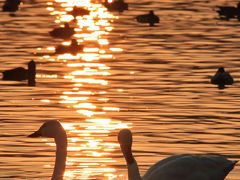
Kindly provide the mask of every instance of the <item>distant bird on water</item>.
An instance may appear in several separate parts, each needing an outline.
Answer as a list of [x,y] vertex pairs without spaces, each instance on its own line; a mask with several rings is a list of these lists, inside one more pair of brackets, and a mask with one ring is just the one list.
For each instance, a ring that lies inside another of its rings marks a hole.
[[240,20],[240,1],[237,5],[237,7],[229,6],[217,6],[218,10],[219,11],[217,11],[221,19],[230,20],[228,19],[234,18],[238,18],[236,19]]
[[[16,12],[19,8],[20,3],[21,5],[21,0],[5,0],[4,5],[2,7],[2,11],[6,12],[10,12],[12,13]],[[13,16],[15,14],[9,14]]]
[[110,2],[107,1],[109,0],[104,0],[106,1],[102,4],[110,11],[119,11],[117,12],[121,13],[125,10],[128,10],[128,4],[123,1],[125,0],[116,0],[110,3]]
[[17,81],[28,80],[28,86],[35,86],[36,67],[36,65],[34,61],[33,60],[28,63],[28,69],[26,69],[22,67],[18,67],[10,70],[7,70],[3,72],[2,71],[3,75],[2,79],[4,80]]
[[82,7],[74,6],[72,10],[73,11],[69,11],[68,14],[71,14],[75,19],[78,15],[79,16],[89,15],[90,13],[90,11]]
[[62,27],[56,28],[49,32],[49,34],[53,37],[58,38],[67,39],[71,38],[72,34],[73,36],[75,32],[74,29],[75,28],[70,28],[69,24],[67,22],[66,24],[65,22],[64,27]]
[[76,54],[83,51],[83,47],[84,47],[83,45],[79,45],[76,39],[72,39],[71,44],[69,46],[59,45],[55,48],[55,54],[66,54],[64,53]]
[[225,72],[224,67],[219,67],[217,72],[215,74],[211,79],[211,84],[215,84],[218,85],[219,90],[220,89],[224,89],[225,87],[225,85],[232,85],[234,82],[233,77],[231,76],[229,72]]
[[160,21],[158,16],[156,16],[152,10],[151,11],[150,10],[148,14],[146,14],[137,16],[136,18],[139,23],[149,23],[150,26],[154,26],[155,23],[159,23],[159,21]]
[[175,155],[161,160],[149,168],[143,177],[140,176],[139,169],[136,161],[132,153],[132,134],[130,130],[126,129],[121,129],[118,135],[118,142],[119,140],[121,150],[124,156],[127,163],[128,173],[128,180],[224,180],[228,173],[233,169],[237,162],[238,161],[233,161],[229,160],[222,156],[212,155],[203,155],[185,154]]

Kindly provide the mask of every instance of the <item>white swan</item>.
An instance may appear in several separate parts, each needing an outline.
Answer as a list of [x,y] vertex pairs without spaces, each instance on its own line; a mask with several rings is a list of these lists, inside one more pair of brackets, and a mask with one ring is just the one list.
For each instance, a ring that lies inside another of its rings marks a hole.
[[63,180],[65,168],[65,164],[67,155],[67,137],[66,132],[62,126],[59,121],[53,120],[52,120],[45,122],[40,128],[40,129],[33,133],[28,136],[29,137],[48,137],[53,138],[55,139],[56,147],[56,157],[54,171],[52,175],[52,180]]
[[127,163],[128,173],[128,179],[131,180],[191,180],[223,180],[227,175],[234,167],[237,161],[231,161],[221,156],[204,156],[188,154],[184,154],[172,156],[162,160],[158,162],[151,167],[149,169],[143,177],[141,178],[136,160],[133,157],[131,148],[132,146],[132,135],[131,131],[127,129],[124,129],[119,132],[118,136],[118,140],[120,144],[121,149]]

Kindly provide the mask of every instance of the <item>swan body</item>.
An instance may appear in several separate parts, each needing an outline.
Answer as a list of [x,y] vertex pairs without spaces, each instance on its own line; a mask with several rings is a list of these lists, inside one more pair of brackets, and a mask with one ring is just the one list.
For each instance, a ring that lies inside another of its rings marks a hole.
[[219,16],[223,19],[229,20],[229,19],[237,17],[240,21],[240,1],[237,5],[237,7],[229,6],[217,6],[218,9],[217,13],[218,11]]
[[137,163],[132,154],[131,145],[132,147],[132,135],[131,131],[127,129],[124,129],[119,132],[118,136],[118,140],[122,151],[124,156],[127,163],[128,171],[128,176],[129,180],[223,180],[227,175],[234,167],[237,161],[232,161],[228,160],[224,157],[220,156],[215,156],[184,154],[177,155],[169,157],[158,162],[151,167],[149,169],[143,177],[141,177],[139,171]]
[[54,170],[51,180],[63,180],[65,168],[66,159],[67,155],[67,137],[66,132],[62,126],[59,121],[54,120],[50,120],[50,121],[45,122],[37,131],[29,135],[28,137],[33,137],[31,138],[39,137],[43,137],[54,138],[56,145],[56,156]]
[[70,28],[69,24],[67,23],[65,23],[63,29],[62,27],[56,28],[49,32],[49,33],[52,37],[66,39],[72,38],[70,37],[75,33],[74,28]]
[[78,45],[78,41],[77,43],[76,39],[72,39],[72,41],[70,45],[68,46],[60,45],[56,47],[55,52],[57,54],[63,54],[65,53],[76,54],[81,51],[83,50],[83,45]]
[[220,89],[224,89],[225,87],[225,85],[231,85],[235,82],[234,81],[232,77],[229,72],[225,72],[224,68],[222,67],[220,67],[213,77],[211,79],[211,84],[215,84],[218,85],[219,90]]
[[75,19],[77,17],[75,16],[80,16],[89,15],[90,13],[90,11],[81,7],[74,6],[72,10],[73,11],[71,11],[67,14],[71,14]]
[[10,70],[7,70],[3,72],[2,71],[3,75],[2,79],[5,80],[17,81],[28,80],[28,85],[31,86],[35,86],[36,67],[36,65],[34,61],[33,60],[28,63],[28,69],[26,69],[22,67],[18,67]]
[[123,1],[125,0],[116,0],[110,3],[109,4],[108,0],[104,0],[106,1],[102,4],[110,11],[119,11],[117,12],[121,13],[125,10],[128,10],[128,4]]
[[159,19],[154,13],[152,10],[151,11],[150,10],[148,14],[146,14],[137,16],[136,18],[139,23],[149,23],[150,26],[154,26],[155,23],[159,23],[160,20]]

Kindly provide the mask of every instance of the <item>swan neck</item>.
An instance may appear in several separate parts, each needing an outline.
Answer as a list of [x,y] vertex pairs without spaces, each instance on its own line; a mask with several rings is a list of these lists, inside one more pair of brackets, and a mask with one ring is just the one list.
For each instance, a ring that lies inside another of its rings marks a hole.
[[142,180],[140,175],[138,166],[136,161],[133,157],[134,162],[131,164],[127,164],[128,172],[128,179],[131,180]]
[[128,179],[131,180],[141,180],[141,178],[138,167],[137,163],[135,159],[132,154],[131,144],[122,144],[120,145],[124,156],[127,163],[128,173]]
[[58,136],[55,138],[56,146],[56,156],[54,170],[52,177],[52,180],[62,180],[64,176],[65,166],[67,154],[67,137],[66,133],[62,133],[62,134]]

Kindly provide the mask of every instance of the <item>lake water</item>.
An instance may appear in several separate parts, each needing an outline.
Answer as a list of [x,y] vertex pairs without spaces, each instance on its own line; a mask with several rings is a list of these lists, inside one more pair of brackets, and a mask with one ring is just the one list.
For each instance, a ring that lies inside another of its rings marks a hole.
[[[1,19],[0,38],[0,53],[1,71],[21,66],[26,67],[30,60],[36,61],[37,65],[36,87],[28,87],[26,82],[0,81],[0,179],[50,179],[53,170],[55,155],[55,145],[52,139],[39,138],[35,139],[26,136],[39,128],[41,124],[47,120],[58,120],[62,123],[68,134],[68,157],[65,175],[65,179],[98,179],[102,180],[119,179],[123,180],[127,179],[126,163],[121,153],[117,140],[117,134],[120,129],[128,127],[132,130],[134,138],[133,147],[135,157],[138,162],[142,175],[154,163],[163,158],[180,153],[211,154],[221,154],[233,160],[240,160],[240,136],[240,101],[239,72],[240,24],[237,20],[225,21],[220,20],[216,11],[216,5],[228,5],[235,6],[238,1],[205,1],[181,0],[152,1],[144,0],[140,1],[128,0],[129,10],[120,14],[116,12],[110,13],[98,2],[66,0],[58,0],[54,2],[25,0],[14,18],[5,12],[0,12]],[[75,27],[76,33],[73,37],[84,45],[84,52],[74,55],[54,55],[54,47],[69,40],[54,39],[47,33],[65,22],[70,22],[70,26]],[[210,77],[214,75],[219,66],[223,66],[235,78],[235,83],[222,90],[209,83]],[[138,24],[133,17],[146,13],[152,9],[160,18],[160,23],[153,27],[143,24]],[[71,16],[66,13],[76,4],[83,6],[91,11],[90,15],[80,17],[73,21]],[[240,180],[239,164],[229,175],[228,180]]]

